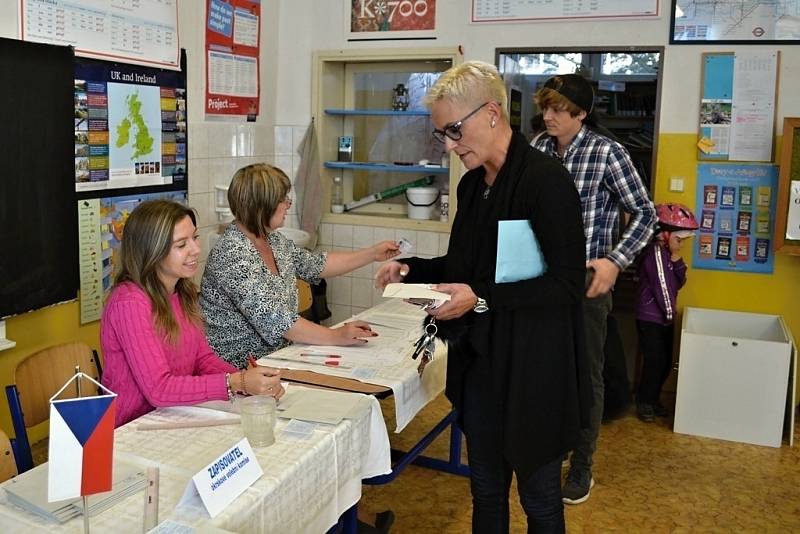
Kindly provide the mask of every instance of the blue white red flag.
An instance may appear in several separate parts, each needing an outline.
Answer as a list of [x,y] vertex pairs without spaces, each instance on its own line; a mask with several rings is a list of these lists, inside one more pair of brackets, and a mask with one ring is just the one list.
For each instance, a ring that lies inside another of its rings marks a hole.
[[[48,470],[48,500],[51,502],[108,491],[112,490],[113,450],[116,395],[83,373],[78,373],[60,389],[51,400]],[[76,377],[86,378],[109,394],[61,400],[54,400]]]

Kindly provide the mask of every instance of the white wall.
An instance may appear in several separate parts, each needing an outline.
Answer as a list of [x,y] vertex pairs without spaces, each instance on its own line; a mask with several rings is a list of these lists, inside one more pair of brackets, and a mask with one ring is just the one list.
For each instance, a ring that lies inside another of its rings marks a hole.
[[[310,116],[310,51],[321,49],[387,48],[417,46],[462,46],[466,60],[476,59],[494,63],[495,48],[515,47],[594,46],[665,46],[663,92],[661,114],[660,133],[695,133],[698,128],[701,60],[701,52],[748,50],[770,50],[776,47],[750,45],[744,46],[668,45],[670,1],[661,0],[661,17],[654,20],[539,22],[512,24],[469,24],[471,0],[438,0],[436,41],[404,41],[347,42],[345,32],[346,2],[339,0],[281,0],[281,16],[280,33],[279,60],[278,115],[280,122],[303,121]],[[776,132],[781,133],[783,117],[800,115],[800,92],[795,89],[800,71],[800,48],[791,46],[779,47],[781,54]]]

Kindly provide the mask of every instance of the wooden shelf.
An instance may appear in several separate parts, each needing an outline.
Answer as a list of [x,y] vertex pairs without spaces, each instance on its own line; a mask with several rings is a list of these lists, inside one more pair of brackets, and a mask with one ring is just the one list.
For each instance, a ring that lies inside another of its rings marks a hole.
[[442,222],[434,220],[427,220],[411,219],[403,215],[389,215],[385,214],[377,215],[367,215],[352,213],[344,213],[340,214],[328,213],[323,213],[321,222],[325,223],[385,227],[389,226],[394,228],[420,231],[443,232],[450,232],[450,222]]
[[400,165],[384,163],[366,162],[349,162],[325,161],[324,167],[332,169],[344,169],[364,171],[391,172],[416,173],[429,174],[441,174],[445,175],[450,172],[450,168],[438,166],[436,167],[431,167],[416,165]]

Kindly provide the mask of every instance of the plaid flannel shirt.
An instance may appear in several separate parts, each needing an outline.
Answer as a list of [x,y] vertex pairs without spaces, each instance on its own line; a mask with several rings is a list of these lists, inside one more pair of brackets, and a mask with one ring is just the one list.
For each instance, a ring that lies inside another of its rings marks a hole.
[[[557,155],[555,138],[546,135],[540,136],[534,143],[535,148],[560,160],[572,176],[581,199],[586,238],[586,260],[607,258],[623,270],[633,261],[638,253],[651,240],[656,219],[655,209],[646,189],[635,168],[626,149],[620,144],[594,132],[584,125],[567,148],[563,159]],[[620,208],[632,216],[620,240],[615,245],[615,238],[618,234]]]

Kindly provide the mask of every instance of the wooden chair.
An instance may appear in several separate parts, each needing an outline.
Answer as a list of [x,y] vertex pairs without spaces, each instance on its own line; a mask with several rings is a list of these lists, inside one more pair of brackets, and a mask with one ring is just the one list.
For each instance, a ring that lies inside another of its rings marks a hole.
[[310,309],[313,301],[311,288],[308,282],[297,278],[298,298],[298,312],[302,314],[304,312]]
[[[27,357],[16,366],[13,375],[14,384],[6,386],[6,395],[8,400],[15,436],[11,441],[18,472],[22,473],[34,467],[27,429],[39,424],[49,419],[50,399],[76,371],[76,367],[99,382],[101,375],[101,366],[97,353],[84,343],[65,343],[41,350]],[[77,397],[77,387],[69,387],[58,397],[62,399]],[[82,391],[82,396],[97,395],[97,388]]]
[[0,431],[0,483],[5,481],[17,475],[18,473],[14,455],[9,438],[1,429]]

